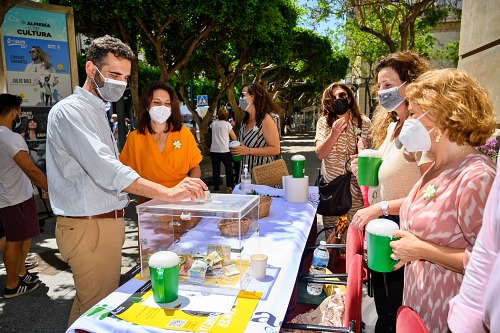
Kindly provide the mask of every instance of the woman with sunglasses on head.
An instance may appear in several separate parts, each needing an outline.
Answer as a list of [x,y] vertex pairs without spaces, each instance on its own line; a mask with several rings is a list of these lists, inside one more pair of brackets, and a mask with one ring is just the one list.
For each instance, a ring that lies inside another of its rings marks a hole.
[[245,112],[242,125],[239,131],[239,136],[240,146],[231,147],[231,154],[244,157],[240,165],[248,165],[248,170],[250,174],[253,167],[265,164],[274,161],[276,156],[280,154],[280,139],[277,125],[273,119],[271,113],[280,113],[281,109],[272,99],[272,98],[261,85],[251,83],[243,86],[240,97],[239,105]]
[[[316,128],[315,145],[315,151],[318,158],[322,160],[321,167],[321,174],[326,184],[339,176],[346,173],[346,168],[350,171],[350,161],[351,155],[356,155],[358,148],[358,141],[361,147],[367,144],[371,122],[367,117],[361,114],[354,93],[347,85],[340,83],[333,83],[324,90],[322,98],[322,112],[318,120]],[[355,177],[351,177],[352,208],[346,213],[349,222],[355,213],[355,212],[363,207],[363,200],[360,188]],[[330,216],[323,216],[323,223],[324,227],[336,227],[340,217]],[[332,233],[332,229],[326,229],[326,239]],[[345,243],[346,232],[343,232],[342,239],[342,243]]]
[[141,95],[140,107],[137,130],[133,131],[128,135],[123,149],[120,155],[120,161],[135,170],[142,177],[168,187],[173,187],[187,177],[200,178],[201,170],[199,164],[202,160],[201,153],[191,132],[188,128],[182,125],[182,118],[180,110],[179,101],[174,89],[163,82],[153,82],[146,86]]
[[[374,118],[372,129],[374,144],[382,156],[382,161],[378,174],[379,186],[375,188],[371,187],[369,193],[370,206],[356,212],[352,221],[358,229],[362,229],[372,220],[380,217],[389,219],[399,224],[399,208],[412,187],[430,166],[433,160],[432,156],[421,152],[409,153],[405,151],[398,138],[404,123],[408,117],[408,104],[405,98],[406,86],[423,73],[429,70],[429,65],[425,59],[409,51],[391,53],[380,61],[376,69],[375,80],[381,106]],[[375,332],[395,332],[396,317],[397,311],[402,302],[404,279],[404,273],[402,269],[391,273],[381,273],[373,271],[371,275],[374,298],[378,316]],[[357,158],[353,160],[353,172],[357,177]]]

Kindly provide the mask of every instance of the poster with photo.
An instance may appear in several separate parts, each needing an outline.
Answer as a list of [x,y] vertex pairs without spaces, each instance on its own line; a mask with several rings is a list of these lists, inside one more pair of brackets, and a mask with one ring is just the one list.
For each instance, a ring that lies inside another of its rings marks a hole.
[[22,107],[21,120],[21,125],[13,130],[21,135],[26,140],[29,150],[29,154],[36,165],[44,171],[46,148],[47,118],[51,107]]
[[12,94],[18,95],[23,98],[23,106],[44,107],[53,105],[63,98],[69,96],[72,92],[70,64],[66,15],[62,13],[25,8],[13,7],[6,14],[2,25],[3,39],[3,50],[7,82],[7,91]]

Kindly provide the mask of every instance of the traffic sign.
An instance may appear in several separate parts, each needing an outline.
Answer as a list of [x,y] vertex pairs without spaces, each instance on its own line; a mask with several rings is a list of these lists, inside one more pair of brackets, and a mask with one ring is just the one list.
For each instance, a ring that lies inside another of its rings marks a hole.
[[208,96],[206,95],[197,95],[197,106],[208,106]]

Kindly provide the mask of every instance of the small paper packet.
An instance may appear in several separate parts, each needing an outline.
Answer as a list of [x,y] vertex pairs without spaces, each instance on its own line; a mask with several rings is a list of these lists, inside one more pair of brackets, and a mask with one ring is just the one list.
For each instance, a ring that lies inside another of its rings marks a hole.
[[209,190],[205,190],[207,191],[204,191],[204,196],[205,194],[204,201],[206,203],[212,202],[211,194]]

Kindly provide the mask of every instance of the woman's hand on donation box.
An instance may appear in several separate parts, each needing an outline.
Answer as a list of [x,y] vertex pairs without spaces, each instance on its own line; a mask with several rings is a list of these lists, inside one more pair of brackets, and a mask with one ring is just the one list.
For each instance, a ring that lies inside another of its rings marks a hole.
[[398,264],[395,265],[394,270],[398,269],[410,262],[422,259],[420,250],[421,246],[424,242],[416,236],[408,231],[396,230],[394,233],[395,238],[396,237],[401,239],[389,242],[393,252],[393,260],[400,260]]
[[381,214],[381,212],[379,204],[375,204],[365,208],[361,209],[356,212],[351,222],[355,224],[353,225],[359,230],[363,230],[368,223],[372,220],[379,218]]

